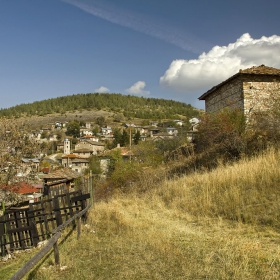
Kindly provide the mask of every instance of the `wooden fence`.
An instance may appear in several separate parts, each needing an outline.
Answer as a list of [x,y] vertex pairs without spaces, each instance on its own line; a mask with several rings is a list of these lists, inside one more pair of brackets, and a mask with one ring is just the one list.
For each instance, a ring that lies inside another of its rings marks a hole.
[[77,219],[78,219],[77,236],[78,239],[80,237],[81,225],[81,217],[86,214],[86,213],[90,207],[90,205],[87,206],[87,207],[75,215],[64,223],[58,227],[53,231],[53,235],[49,240],[45,247],[43,248],[31,259],[20,269],[8,280],[18,280],[25,276],[43,257],[45,257],[48,252],[53,248],[54,252],[55,264],[58,265],[60,264],[60,259],[58,245],[58,240],[61,235],[61,232],[64,228]]
[[14,250],[25,249],[36,246],[41,241],[48,239],[53,236],[53,231],[76,214],[85,209],[87,205],[87,199],[90,198],[90,194],[84,194],[80,191],[76,191],[57,195],[50,199],[46,199],[41,201],[30,204],[28,207],[24,208],[6,211],[2,217],[0,217],[0,243],[2,255],[4,255]]

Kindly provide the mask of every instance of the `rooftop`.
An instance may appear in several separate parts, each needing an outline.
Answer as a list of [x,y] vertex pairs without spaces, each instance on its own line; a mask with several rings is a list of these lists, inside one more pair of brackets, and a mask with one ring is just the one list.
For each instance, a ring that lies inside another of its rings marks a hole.
[[62,168],[64,169],[59,169],[52,172],[48,174],[42,176],[43,179],[64,179],[71,180],[80,177],[80,174],[77,172],[68,168]]

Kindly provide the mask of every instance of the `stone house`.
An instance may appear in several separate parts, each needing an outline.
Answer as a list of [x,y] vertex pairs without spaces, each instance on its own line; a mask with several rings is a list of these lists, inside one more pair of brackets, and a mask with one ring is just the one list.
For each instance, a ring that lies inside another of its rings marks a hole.
[[22,158],[21,161],[21,167],[20,169],[25,173],[30,173],[31,171],[38,172],[39,169],[40,159],[36,158]]
[[93,152],[92,149],[82,148],[84,149],[78,149],[73,151],[73,154],[80,156],[82,158],[89,158],[92,154],[93,156]]
[[76,154],[66,154],[68,155],[63,155],[61,158],[61,163],[63,167],[72,169],[73,170],[76,172],[81,173],[87,168],[88,168],[89,163],[89,159],[85,157],[82,157]]
[[95,142],[99,142],[99,138],[97,136],[89,135],[84,135],[80,137],[80,141],[87,140]]
[[228,108],[241,109],[246,116],[248,113],[264,111],[270,108],[268,100],[271,100],[271,94],[279,91],[280,73],[280,69],[277,69],[263,65],[258,66],[254,66],[250,68],[242,70],[221,83],[212,88],[199,97],[199,100],[205,100],[205,108],[206,112],[217,112],[222,109]]
[[91,136],[93,135],[93,134],[92,130],[89,129],[85,127],[84,128],[80,128],[80,135],[83,136],[89,136],[87,135]]
[[58,143],[57,144],[57,149],[58,153],[59,151],[63,151],[64,149],[64,143],[60,143],[62,142]]
[[81,140],[80,142],[75,145],[75,151],[77,151],[86,149],[91,151],[93,155],[95,155],[99,153],[104,151],[104,149],[105,145],[103,143],[87,140]]
[[101,134],[104,135],[110,135],[113,131],[111,127],[109,126],[105,126],[107,127],[102,127],[101,130]]
[[171,127],[167,127],[169,128],[166,128],[167,133],[170,135],[172,135],[177,136],[178,132],[177,128]]
[[71,169],[77,172],[81,173],[86,169],[88,168],[89,164],[89,160],[86,158],[74,158],[76,159],[72,159],[72,167]]
[[174,122],[176,125],[181,127],[182,125],[183,127],[183,121],[181,120],[174,120]]

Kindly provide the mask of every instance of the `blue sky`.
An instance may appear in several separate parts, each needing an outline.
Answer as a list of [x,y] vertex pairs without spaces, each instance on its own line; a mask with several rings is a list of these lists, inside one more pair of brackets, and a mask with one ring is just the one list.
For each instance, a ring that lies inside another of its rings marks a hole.
[[217,0],[67,0],[0,0],[0,108],[6,108],[17,105],[61,96],[81,93],[98,92],[120,93],[155,98],[171,99],[189,103],[198,108],[204,108],[204,101],[198,101],[198,97],[213,86],[234,74],[240,69],[263,64],[280,69],[280,0],[237,0],[233,1]]

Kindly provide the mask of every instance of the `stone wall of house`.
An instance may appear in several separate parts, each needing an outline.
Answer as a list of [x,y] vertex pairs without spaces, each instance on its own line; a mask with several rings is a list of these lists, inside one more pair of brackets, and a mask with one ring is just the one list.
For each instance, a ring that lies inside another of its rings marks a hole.
[[237,79],[239,78],[233,80],[229,83],[227,83],[222,86],[205,98],[205,104],[206,112],[211,112],[209,113],[217,112],[222,109],[227,108],[243,108],[243,94],[242,83],[241,79]]
[[92,145],[89,143],[85,141],[81,141],[75,145],[75,150],[86,149],[93,150],[93,145]]
[[222,109],[227,108],[240,108],[246,115],[253,110],[258,111],[264,111],[271,108],[272,102],[278,92],[280,98],[280,91],[279,93],[280,85],[280,76],[250,75],[243,75],[234,79],[223,85],[215,91],[205,98],[205,106],[207,112],[216,112]]
[[104,145],[99,145],[95,143],[90,143],[87,141],[82,141],[77,144],[76,143],[75,150],[86,149],[92,150],[93,154],[98,154],[96,153],[104,151]]
[[272,109],[274,103],[276,99],[280,98],[280,77],[255,77],[249,81],[243,81],[244,103],[244,111],[246,115],[250,113],[259,112],[264,112],[268,110],[268,109]]

